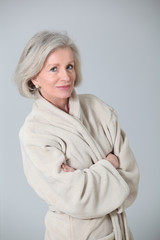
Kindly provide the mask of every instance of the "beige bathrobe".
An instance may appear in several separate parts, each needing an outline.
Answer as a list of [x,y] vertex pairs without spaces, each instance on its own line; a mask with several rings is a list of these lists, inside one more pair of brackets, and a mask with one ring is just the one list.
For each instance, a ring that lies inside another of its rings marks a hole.
[[[116,114],[112,108],[93,95],[77,95],[74,89],[69,101],[69,114],[57,108],[38,94],[37,95],[32,111],[26,119],[20,131],[20,140],[25,174],[29,183],[40,197],[45,200],[49,206],[49,210],[45,217],[46,231],[45,240],[128,240],[132,239],[127,223],[125,212],[125,208],[129,207],[134,201],[136,197],[139,179],[139,172],[132,152],[129,147],[127,138],[125,134],[120,128]],[[117,170],[105,158],[111,151],[119,158],[120,166]],[[64,172],[61,168],[62,163],[66,163],[77,170],[74,172]]]

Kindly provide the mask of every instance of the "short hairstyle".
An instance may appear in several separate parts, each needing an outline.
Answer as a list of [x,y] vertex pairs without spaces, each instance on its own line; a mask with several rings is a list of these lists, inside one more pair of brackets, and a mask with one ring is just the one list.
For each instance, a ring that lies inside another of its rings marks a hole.
[[79,85],[82,79],[81,72],[81,67],[80,56],[79,51],[77,47],[70,37],[65,33],[57,32],[41,31],[43,32],[39,32],[32,37],[29,41],[25,47],[23,51],[16,69],[14,78],[17,85],[20,93],[21,95],[29,98],[33,98],[37,90],[34,84],[32,83],[31,79],[37,75],[41,70],[49,54],[57,49],[62,48],[69,48],[72,50],[74,58],[75,66],[76,77],[75,82],[75,86]]

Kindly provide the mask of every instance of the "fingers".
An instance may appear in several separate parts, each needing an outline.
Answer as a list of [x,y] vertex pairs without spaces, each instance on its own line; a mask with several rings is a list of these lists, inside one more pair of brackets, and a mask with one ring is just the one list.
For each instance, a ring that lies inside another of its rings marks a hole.
[[63,170],[63,171],[67,172],[67,165],[63,163],[61,166],[61,167]]
[[119,163],[120,165],[118,157],[115,155],[111,153],[109,153],[106,158],[106,160],[108,160],[116,169],[119,168]]
[[63,163],[61,166],[61,168],[62,168],[64,172],[74,172],[75,170],[75,169]]

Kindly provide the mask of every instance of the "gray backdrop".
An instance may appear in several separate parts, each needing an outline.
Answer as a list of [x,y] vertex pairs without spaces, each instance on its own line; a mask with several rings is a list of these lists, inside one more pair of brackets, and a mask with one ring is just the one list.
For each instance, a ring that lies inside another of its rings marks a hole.
[[71,0],[44,0],[0,0],[0,52],[1,90],[0,99],[1,115],[0,119],[1,163],[0,170],[1,182],[1,206],[0,213],[1,219],[0,240],[43,240],[44,232],[44,217],[48,207],[29,186],[23,173],[23,169],[18,137],[18,132],[26,116],[31,111],[32,101],[19,96],[12,78],[19,57],[26,43],[38,30],[65,30],[76,42],[81,52],[83,73],[83,83],[77,92],[82,93],[93,93],[115,108],[118,113],[121,125],[128,135],[131,146],[135,154],[141,173],[141,178],[137,200],[127,211],[130,226],[136,240],[160,240],[160,179],[159,175],[160,163],[159,155],[160,131],[159,123],[160,119],[160,78],[159,60],[160,54],[160,1],[153,0],[147,1],[140,0],[134,1],[81,0],[77,1]]

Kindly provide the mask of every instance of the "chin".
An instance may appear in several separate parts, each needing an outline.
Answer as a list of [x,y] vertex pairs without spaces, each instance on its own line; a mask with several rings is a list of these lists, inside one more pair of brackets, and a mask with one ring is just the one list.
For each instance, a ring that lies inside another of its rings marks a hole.
[[66,99],[69,98],[70,98],[71,94],[70,92],[70,94],[66,94],[63,96],[61,97]]
[[71,95],[73,91],[74,90],[67,92],[65,92],[60,94],[60,98],[69,98]]

